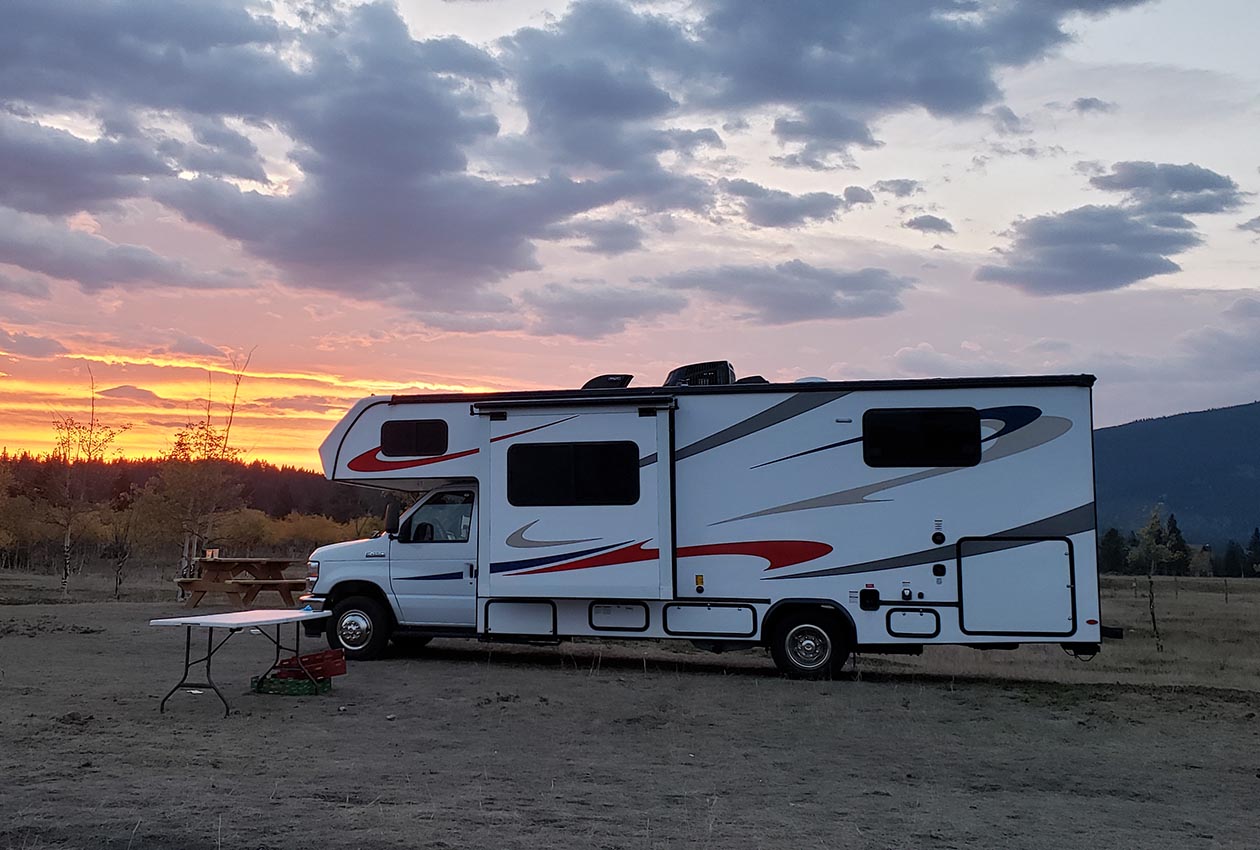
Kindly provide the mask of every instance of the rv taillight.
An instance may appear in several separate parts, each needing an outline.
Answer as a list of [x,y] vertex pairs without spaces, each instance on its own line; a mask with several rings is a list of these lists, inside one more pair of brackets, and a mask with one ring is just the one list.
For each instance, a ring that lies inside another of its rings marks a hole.
[[1089,625],[1097,625],[1099,621],[1095,619],[1089,619],[1085,622]]
[[872,583],[868,583],[864,586],[867,588],[873,588],[876,586]]

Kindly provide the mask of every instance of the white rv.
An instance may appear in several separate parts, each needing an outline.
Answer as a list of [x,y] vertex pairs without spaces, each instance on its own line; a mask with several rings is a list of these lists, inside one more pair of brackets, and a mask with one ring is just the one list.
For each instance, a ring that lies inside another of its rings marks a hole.
[[773,384],[757,378],[736,382],[729,364],[719,362],[676,369],[662,387],[629,388],[630,376],[601,376],[580,390],[364,398],[352,408],[320,447],[325,474],[332,480],[420,494],[417,502],[378,537],[322,547],[311,554],[307,604],[330,611],[327,638],[353,658],[373,658],[392,640],[420,644],[437,635],[534,641],[582,637],[686,639],[716,650],[764,645],[788,676],[821,678],[838,669],[851,652],[917,653],[930,643],[1006,649],[1022,643],[1054,643],[1079,654],[1097,652],[1100,636],[1092,447],[1091,375]]

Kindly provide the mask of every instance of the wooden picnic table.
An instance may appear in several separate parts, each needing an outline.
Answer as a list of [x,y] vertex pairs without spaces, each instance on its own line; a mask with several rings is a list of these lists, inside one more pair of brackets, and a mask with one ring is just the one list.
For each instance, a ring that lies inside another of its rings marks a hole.
[[277,592],[285,604],[291,607],[297,605],[291,593],[305,589],[305,579],[285,577],[285,569],[293,565],[304,566],[305,560],[271,558],[218,557],[196,559],[194,563],[197,575],[191,578],[177,578],[176,583],[190,594],[185,604],[190,608],[197,607],[208,592],[226,594],[240,607],[249,607],[262,590]]

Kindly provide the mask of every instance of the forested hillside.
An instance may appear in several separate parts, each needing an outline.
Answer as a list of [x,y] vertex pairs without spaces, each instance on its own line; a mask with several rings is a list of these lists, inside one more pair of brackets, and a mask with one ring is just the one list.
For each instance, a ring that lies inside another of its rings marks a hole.
[[1201,542],[1246,540],[1260,521],[1260,402],[1140,421],[1098,430],[1095,436],[1097,495],[1100,531],[1112,527],[1127,531],[1144,527],[1153,508],[1161,507],[1163,514],[1174,513],[1187,540]]

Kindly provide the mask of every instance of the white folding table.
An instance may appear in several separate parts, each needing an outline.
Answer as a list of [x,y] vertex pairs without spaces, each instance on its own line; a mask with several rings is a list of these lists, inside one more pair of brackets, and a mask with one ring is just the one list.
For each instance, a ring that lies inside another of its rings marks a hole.
[[[210,687],[225,705],[225,716],[230,715],[230,704],[213,679],[211,673],[212,658],[233,635],[245,629],[255,629],[275,645],[275,656],[271,665],[259,678],[259,682],[280,664],[282,650],[292,652],[299,669],[314,683],[316,678],[303,666],[299,656],[302,621],[329,617],[332,612],[285,609],[260,609],[218,614],[207,614],[150,620],[150,626],[181,626],[186,628],[185,662],[182,678],[163,698],[159,706],[160,712],[164,712],[165,702],[182,687]],[[191,659],[191,631],[194,626],[208,629],[206,655],[197,659]],[[295,623],[295,641],[292,647],[284,646],[281,641],[281,626],[287,623]],[[203,662],[205,666],[205,682],[188,682],[191,668]],[[214,638],[214,629],[226,629],[228,633],[216,644]],[[274,639],[263,627],[275,625]]]

